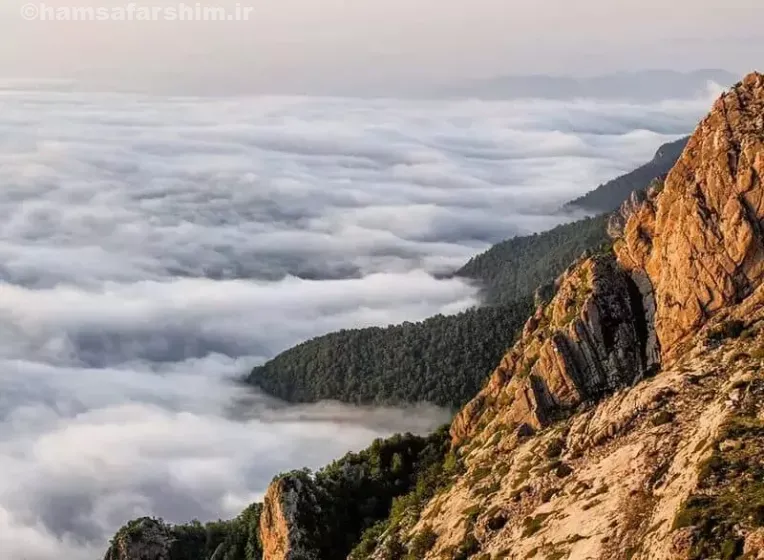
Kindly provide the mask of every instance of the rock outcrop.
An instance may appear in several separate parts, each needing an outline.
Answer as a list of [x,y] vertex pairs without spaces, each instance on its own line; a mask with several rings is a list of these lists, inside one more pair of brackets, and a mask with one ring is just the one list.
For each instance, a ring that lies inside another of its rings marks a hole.
[[260,529],[264,558],[270,560],[320,560],[315,549],[311,545],[311,534],[315,532],[315,524],[319,523],[320,509],[310,477],[306,474],[302,476],[291,474],[275,479],[268,488],[263,504],[263,509],[260,519]]
[[764,245],[762,241],[762,221],[764,214],[764,76],[752,73],[716,102],[711,112],[699,125],[677,163],[665,180],[665,185],[659,196],[645,199],[637,208],[631,208],[621,237],[614,245],[620,263],[627,269],[646,275],[654,290],[657,309],[655,321],[658,339],[668,358],[681,353],[680,342],[692,334],[717,312],[744,299],[760,284],[764,275]]
[[203,524],[197,521],[182,525],[169,524],[159,519],[144,517],[129,522],[116,533],[103,560],[261,560],[262,556],[259,535],[259,520],[262,506],[256,503],[249,506],[234,519],[226,521],[214,521]]
[[141,518],[131,522],[119,531],[114,538],[109,549],[104,557],[104,560],[173,560],[172,551],[176,539],[171,527],[158,520],[150,518]]
[[620,269],[612,255],[600,255],[585,258],[570,268],[557,282],[556,293],[548,304],[540,306],[526,324],[521,339],[504,358],[492,375],[486,388],[458,414],[452,425],[452,438],[457,445],[481,432],[492,433],[500,428],[534,430],[542,428],[583,403],[592,401],[634,382],[642,376],[648,367],[646,348],[649,327],[641,319],[644,315],[641,299],[629,275]]

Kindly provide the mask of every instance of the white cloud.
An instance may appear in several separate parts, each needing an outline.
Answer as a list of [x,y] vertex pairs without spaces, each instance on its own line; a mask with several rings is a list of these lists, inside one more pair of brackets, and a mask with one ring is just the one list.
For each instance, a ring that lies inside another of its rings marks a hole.
[[251,366],[300,341],[335,329],[422,319],[433,314],[455,312],[475,304],[475,289],[458,280],[438,280],[431,273],[452,269],[489,244],[515,234],[541,230],[565,219],[552,213],[558,205],[649,158],[659,144],[688,131],[707,104],[706,100],[651,105],[533,102],[405,102],[386,100],[275,98],[213,100],[13,91],[0,94],[0,338],[0,551],[9,560],[77,560],[101,556],[107,538],[129,518],[150,513],[176,521],[232,516],[261,493],[276,472],[305,465],[317,467],[351,449],[363,448],[373,437],[403,430],[425,431],[446,419],[443,412],[429,408],[396,411],[329,405],[283,407],[230,382]]

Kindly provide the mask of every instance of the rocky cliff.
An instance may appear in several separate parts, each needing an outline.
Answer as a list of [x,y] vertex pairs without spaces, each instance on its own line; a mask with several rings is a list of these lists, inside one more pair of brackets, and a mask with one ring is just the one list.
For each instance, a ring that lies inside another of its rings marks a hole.
[[170,560],[173,544],[176,540],[171,528],[160,521],[149,518],[141,518],[132,522],[120,530],[113,540],[111,545],[103,560],[120,560],[124,559],[147,560]]
[[548,425],[583,403],[597,399],[639,379],[657,359],[647,344],[649,326],[640,319],[645,316],[637,289],[630,276],[620,268],[612,255],[600,255],[586,258],[572,266],[557,282],[556,293],[549,303],[541,306],[526,324],[521,339],[503,359],[484,390],[458,414],[452,425],[453,443],[458,445],[476,437],[488,437],[501,430],[527,434]]
[[[262,530],[265,531],[263,541],[263,556],[268,559],[301,560],[319,560],[314,537],[316,523],[320,521],[321,509],[316,494],[316,490],[310,477],[290,475],[275,479],[268,488],[263,504],[263,510],[260,521]],[[311,517],[310,522],[306,517]]]
[[660,342],[668,356],[681,354],[682,348],[678,343],[690,336],[715,313],[748,297],[761,282],[764,266],[761,221],[764,216],[764,79],[761,74],[752,74],[717,101],[708,117],[701,122],[677,163],[669,174],[659,195],[650,197],[631,213],[621,239],[615,245],[619,261],[627,269],[646,276],[653,288],[657,305],[656,328]]
[[646,192],[631,197],[611,220],[609,230],[615,238],[612,254],[585,256],[561,276],[549,301],[541,304],[484,388],[455,418],[450,433],[467,469],[405,524],[379,537],[372,558],[397,558],[389,552],[403,547],[411,558],[581,558],[764,558],[764,465],[759,454],[764,447],[764,363],[764,300],[763,273],[764,75],[752,74],[719,99],[694,133],[673,170]]
[[685,349],[679,342],[691,336],[716,313],[743,301],[761,282],[764,271],[764,237],[761,230],[764,200],[764,77],[753,73],[716,102],[710,114],[701,122],[678,161],[665,180],[629,198],[609,223],[616,257],[587,258],[573,266],[557,281],[558,291],[550,303],[540,307],[526,325],[521,339],[503,359],[486,388],[458,414],[451,431],[457,444],[495,423],[494,416],[504,425],[523,423],[537,429],[553,420],[556,413],[628,385],[659,365],[662,353],[664,360],[681,355]]

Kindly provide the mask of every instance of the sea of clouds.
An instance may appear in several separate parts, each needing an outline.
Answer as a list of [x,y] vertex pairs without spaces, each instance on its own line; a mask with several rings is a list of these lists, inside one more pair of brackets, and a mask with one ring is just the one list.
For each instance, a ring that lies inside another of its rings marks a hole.
[[191,99],[109,94],[0,90],[0,474],[0,556],[10,560],[82,560],[102,557],[109,536],[129,518],[151,513],[174,522],[231,517],[260,496],[275,473],[303,466],[317,467],[380,436],[399,431],[425,432],[448,419],[448,412],[424,406],[403,410],[365,409],[333,404],[286,407],[233,382],[254,365],[303,340],[339,328],[386,324],[462,310],[477,303],[475,287],[443,276],[489,244],[514,235],[542,230],[570,218],[554,214],[560,204],[649,159],[660,144],[689,132],[711,99],[671,101],[645,106],[618,103],[517,101],[513,102],[364,100],[304,98]]

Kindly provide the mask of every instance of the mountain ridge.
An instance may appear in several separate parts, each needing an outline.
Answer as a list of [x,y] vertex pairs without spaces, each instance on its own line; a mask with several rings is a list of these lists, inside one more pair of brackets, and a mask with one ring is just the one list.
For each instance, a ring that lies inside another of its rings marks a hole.
[[643,189],[654,179],[662,180],[673,167],[681,154],[690,138],[688,135],[672,142],[667,143],[659,147],[654,156],[650,161],[630,172],[618,177],[599,186],[595,189],[565,204],[563,208],[570,210],[578,208],[589,211],[598,212],[611,212],[617,210],[625,199],[634,191]]
[[579,78],[561,75],[528,75],[506,76],[477,81],[460,87],[451,88],[450,95],[458,97],[474,97],[484,99],[504,99],[531,98],[556,100],[573,98],[633,100],[638,101],[656,101],[669,98],[682,98],[705,92],[709,83],[714,83],[724,87],[732,85],[740,76],[721,69],[699,69],[694,71],[682,72],[667,70],[647,70],[631,72],[624,72]]

